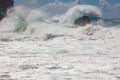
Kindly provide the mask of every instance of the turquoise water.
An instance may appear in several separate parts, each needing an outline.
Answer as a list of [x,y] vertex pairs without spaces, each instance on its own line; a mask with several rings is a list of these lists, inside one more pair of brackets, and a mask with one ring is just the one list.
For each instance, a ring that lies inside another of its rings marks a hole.
[[109,27],[114,26],[120,25],[120,19],[103,19],[105,25]]

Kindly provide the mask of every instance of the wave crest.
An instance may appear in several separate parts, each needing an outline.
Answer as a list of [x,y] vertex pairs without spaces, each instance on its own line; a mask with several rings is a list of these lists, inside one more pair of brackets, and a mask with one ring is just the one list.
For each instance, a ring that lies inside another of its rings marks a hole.
[[72,8],[68,9],[68,11],[66,12],[64,16],[61,17],[63,17],[62,22],[66,22],[64,23],[69,22],[70,23],[74,23],[74,20],[78,18],[78,17],[82,17],[84,15],[91,17],[100,17],[102,14],[101,10],[95,6],[89,5],[77,5]]

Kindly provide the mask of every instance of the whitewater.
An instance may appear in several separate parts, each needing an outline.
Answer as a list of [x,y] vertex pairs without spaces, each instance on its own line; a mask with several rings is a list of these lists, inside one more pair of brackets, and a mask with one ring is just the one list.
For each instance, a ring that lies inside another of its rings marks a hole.
[[[39,8],[33,8],[31,9],[27,7],[23,6],[16,6],[8,11],[8,15],[0,23],[0,80],[120,80],[120,19],[105,19],[101,18],[102,14],[101,10],[98,7],[90,5],[78,5],[66,6],[65,4],[62,8],[63,3],[59,3],[59,5],[51,4],[45,5]],[[79,17],[85,15],[89,16],[92,18],[96,17],[100,17],[98,21],[93,21],[85,26],[74,25],[74,20]],[[48,9],[51,8],[51,12],[50,9]]]

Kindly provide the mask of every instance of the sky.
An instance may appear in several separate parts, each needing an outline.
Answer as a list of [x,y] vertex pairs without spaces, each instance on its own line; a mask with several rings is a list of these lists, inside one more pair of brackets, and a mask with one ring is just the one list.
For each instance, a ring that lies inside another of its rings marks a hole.
[[79,4],[85,4],[94,5],[98,7],[102,10],[103,14],[103,16],[101,17],[106,18],[120,18],[120,0],[15,0],[15,5],[25,5],[31,7],[40,7],[45,5],[49,3],[52,3],[56,1],[60,1],[65,3],[76,2]]

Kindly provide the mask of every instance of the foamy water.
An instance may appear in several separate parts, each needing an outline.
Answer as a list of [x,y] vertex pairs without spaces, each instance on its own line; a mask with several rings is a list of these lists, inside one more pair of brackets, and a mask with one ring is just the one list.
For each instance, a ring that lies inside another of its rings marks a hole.
[[[8,12],[8,16],[1,21],[0,24],[0,79],[3,80],[119,80],[120,78],[120,41],[119,43],[120,37],[120,28],[119,30],[120,25],[119,24],[115,25],[115,24],[109,26],[108,22],[109,23],[112,24],[112,22],[115,23],[111,19],[111,22],[107,21],[107,23],[103,20],[102,19],[95,23],[92,23],[85,26],[77,26],[73,24],[75,19],[79,16],[83,15],[83,13],[89,15],[100,17],[102,13],[97,7],[89,5],[78,5],[74,7],[72,4],[72,8],[68,9],[63,15],[63,13],[61,14],[52,16],[47,13],[40,8],[41,9],[30,9],[26,7],[20,6],[16,6],[13,11],[13,9],[9,11]],[[67,8],[69,7],[67,6],[63,6]]]

